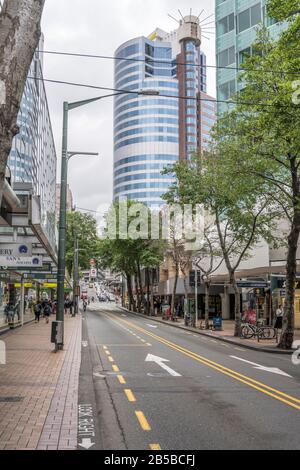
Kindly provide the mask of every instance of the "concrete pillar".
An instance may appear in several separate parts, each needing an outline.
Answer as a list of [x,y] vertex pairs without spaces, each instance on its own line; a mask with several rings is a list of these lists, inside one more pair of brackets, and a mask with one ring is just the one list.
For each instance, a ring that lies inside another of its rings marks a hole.
[[222,302],[222,318],[225,320],[229,320],[230,318],[230,303],[229,290],[228,286],[224,286],[224,293],[220,294]]

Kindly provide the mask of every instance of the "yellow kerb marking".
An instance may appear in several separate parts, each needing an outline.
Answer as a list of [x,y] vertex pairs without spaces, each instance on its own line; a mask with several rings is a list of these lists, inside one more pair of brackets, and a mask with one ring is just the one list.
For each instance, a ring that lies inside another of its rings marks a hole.
[[122,384],[126,384],[126,382],[123,376],[122,375],[118,375],[117,377],[121,385]]
[[112,367],[114,371],[115,372],[119,372],[120,371],[117,365],[113,364],[115,365],[112,365]]
[[151,428],[143,412],[141,411],[135,411],[136,416],[142,429],[145,431],[151,431]]
[[151,450],[161,450],[161,446],[158,444],[150,444],[149,447]]
[[108,358],[110,362],[114,362],[114,360],[110,355]]
[[125,389],[124,391],[126,395],[128,400],[131,402],[136,402],[136,399],[134,395],[130,389]]

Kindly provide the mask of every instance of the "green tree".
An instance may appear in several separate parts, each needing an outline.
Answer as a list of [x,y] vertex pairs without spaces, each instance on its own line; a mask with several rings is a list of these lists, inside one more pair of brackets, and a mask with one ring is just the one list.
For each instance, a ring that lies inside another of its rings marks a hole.
[[[151,240],[149,236],[150,230],[150,226],[151,212],[145,205],[132,201],[120,202],[115,202],[107,216],[107,225],[104,237],[100,244],[100,251],[99,260],[102,266],[111,268],[113,271],[122,273],[126,279],[127,283],[130,308],[141,310],[142,305],[144,298],[143,292],[144,288],[141,272],[143,268],[147,269],[155,267],[159,265],[162,259],[162,246],[160,240]],[[135,304],[133,294],[132,277],[135,281],[135,287],[137,298],[137,305]],[[149,301],[146,308],[149,312]]]
[[90,264],[89,262],[91,258],[97,258],[100,247],[100,239],[97,233],[97,221],[92,215],[79,212],[68,212],[67,217],[66,251],[66,265],[69,273],[71,275],[73,268],[75,241],[75,237],[77,238],[79,247],[79,265],[80,269],[85,270],[89,269]]
[[[268,197],[271,196],[281,210],[288,226],[286,270],[287,274],[286,293],[282,333],[279,348],[291,348],[294,335],[294,310],[297,252],[300,230],[300,181],[299,177],[300,157],[300,106],[295,91],[300,78],[300,43],[299,39],[300,25],[299,14],[291,16],[288,27],[282,34],[278,41],[272,41],[264,29],[260,31],[253,47],[256,53],[242,64],[246,69],[241,78],[243,89],[237,96],[238,104],[235,110],[226,114],[219,120],[215,135],[220,154],[230,155],[232,174],[238,173],[245,178],[255,178],[261,185],[261,192]],[[283,19],[290,16],[295,6],[299,9],[299,2],[281,2],[272,1],[268,3],[273,17]]]
[[209,245],[213,246],[217,236],[220,251],[229,274],[229,280],[235,294],[235,336],[239,336],[241,319],[240,312],[240,294],[235,275],[242,261],[250,256],[252,248],[262,239],[271,241],[273,224],[278,212],[272,207],[272,201],[261,194],[262,185],[258,185],[254,179],[249,181],[238,173],[232,171],[232,167],[235,163],[230,152],[219,154],[217,148],[202,155],[195,156],[191,161],[181,162],[175,165],[170,171],[175,174],[175,182],[164,197],[170,203],[178,202],[185,204],[202,205],[205,210],[205,217],[210,224],[214,223],[214,229],[207,233],[203,245],[206,251]]

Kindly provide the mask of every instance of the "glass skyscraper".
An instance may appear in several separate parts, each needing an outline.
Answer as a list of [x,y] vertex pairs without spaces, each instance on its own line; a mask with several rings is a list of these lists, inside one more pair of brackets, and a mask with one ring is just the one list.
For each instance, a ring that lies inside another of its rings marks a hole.
[[217,87],[218,113],[225,111],[228,107],[225,103],[221,103],[227,100],[239,90],[242,85],[238,81],[238,73],[236,69],[242,64],[246,56],[252,53],[252,45],[255,40],[258,26],[263,22],[268,28],[272,37],[277,37],[285,27],[285,24],[275,23],[272,19],[268,17],[266,9],[266,0],[216,0],[216,44],[217,64],[219,68],[217,70]]
[[[142,37],[125,42],[115,53],[115,88],[133,92],[146,91],[155,91],[159,96],[152,96],[132,94],[124,94],[116,97],[114,105],[114,199],[131,199],[146,203],[151,207],[160,207],[163,203],[161,198],[172,182],[172,176],[160,174],[163,169],[181,159],[189,158],[195,151],[203,149],[210,129],[215,119],[215,109],[214,98],[206,96],[206,57],[200,48],[201,36],[198,17],[187,16],[176,31],[169,34],[157,28],[148,38]],[[178,100],[178,96],[186,98]]]
[[8,166],[11,172],[12,182],[18,182],[31,183],[33,187],[33,194],[40,197],[43,225],[47,234],[53,245],[56,243],[55,205],[56,199],[56,171],[57,159],[53,134],[45,87],[42,80],[43,74],[43,70],[42,53],[40,52],[43,48],[43,36],[38,47],[39,51],[35,52],[28,74],[24,89],[17,121],[20,128],[20,132],[14,139],[12,149],[8,161]]

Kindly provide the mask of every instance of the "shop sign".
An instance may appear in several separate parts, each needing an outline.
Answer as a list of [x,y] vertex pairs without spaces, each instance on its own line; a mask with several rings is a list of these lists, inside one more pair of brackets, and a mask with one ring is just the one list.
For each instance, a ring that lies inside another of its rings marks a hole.
[[0,257],[7,256],[23,257],[27,257],[32,255],[32,244],[28,244],[6,243],[0,243]]
[[252,281],[239,281],[238,283],[237,281],[237,286],[241,288],[265,288],[269,287],[269,283],[268,282]]
[[96,278],[97,276],[97,269],[94,269],[94,268],[90,270],[90,278]]
[[34,256],[29,257],[11,256],[0,256],[0,263],[1,267],[12,267],[18,269],[16,268],[37,267],[42,267],[43,263],[43,259],[42,257]]

